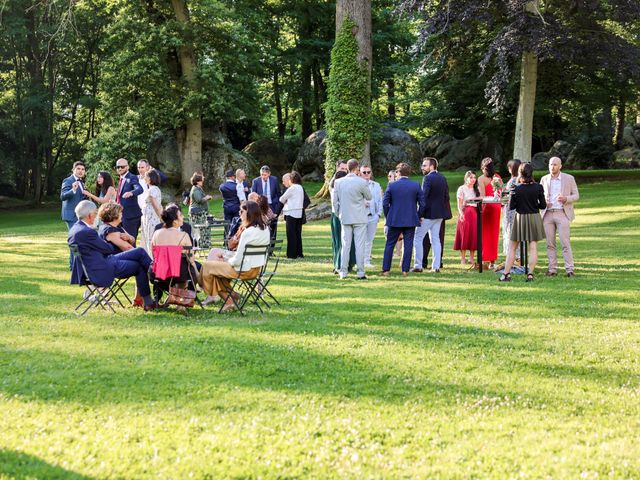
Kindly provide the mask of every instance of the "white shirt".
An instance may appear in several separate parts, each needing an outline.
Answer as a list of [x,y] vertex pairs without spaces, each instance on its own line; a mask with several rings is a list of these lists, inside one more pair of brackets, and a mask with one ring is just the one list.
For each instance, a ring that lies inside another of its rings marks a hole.
[[280,198],[280,203],[284,204],[283,214],[296,218],[301,218],[303,213],[304,193],[302,186],[298,184],[292,184],[282,195]]
[[267,199],[268,203],[271,205],[272,202],[270,188],[269,179],[265,180],[261,178],[263,190],[263,194]]
[[249,227],[241,234],[237,249],[234,256],[229,259],[228,262],[238,272],[242,266],[242,271],[246,271],[256,267],[260,267],[266,263],[266,256],[248,256],[243,260],[243,256],[247,245],[255,246],[262,245],[267,246],[270,242],[270,231],[268,227],[262,230],[257,227]]
[[563,204],[558,201],[558,198],[561,194],[561,173],[559,173],[557,177],[550,176],[549,187],[549,202],[548,209],[563,209]]
[[146,203],[146,199],[148,195],[148,191],[149,187],[145,180],[143,176],[138,176],[139,180],[139,183],[143,190],[143,191],[137,198],[139,206],[141,210],[144,209],[145,203]]
[[244,189],[244,184],[242,181],[236,180],[237,185],[236,186],[237,195],[240,201],[246,201],[246,195]]

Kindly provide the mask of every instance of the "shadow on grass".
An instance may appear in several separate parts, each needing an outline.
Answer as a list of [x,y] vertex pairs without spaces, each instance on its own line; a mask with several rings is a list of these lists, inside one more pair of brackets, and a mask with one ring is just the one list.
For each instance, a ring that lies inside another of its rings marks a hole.
[[93,477],[86,476],[46,462],[37,457],[17,451],[0,449],[0,477],[10,478],[16,480],[49,479],[82,480],[91,480]]

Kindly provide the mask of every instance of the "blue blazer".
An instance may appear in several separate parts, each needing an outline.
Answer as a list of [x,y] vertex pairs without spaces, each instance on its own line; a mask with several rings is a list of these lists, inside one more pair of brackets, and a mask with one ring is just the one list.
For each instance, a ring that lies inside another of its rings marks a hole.
[[[107,287],[111,285],[115,277],[115,259],[110,257],[114,252],[112,246],[99,237],[98,233],[81,221],[77,221],[69,231],[68,238],[68,243],[77,245],[82,256],[86,268],[92,282],[101,287]],[[71,284],[80,284],[83,276],[83,272],[80,264],[73,258],[72,269]]]
[[444,176],[439,173],[434,171],[423,177],[422,188],[426,205],[421,214],[421,218],[432,219],[448,219],[452,218],[448,185]]
[[76,180],[73,174],[63,180],[61,189],[60,198],[62,202],[61,215],[63,221],[75,222],[78,220],[75,214],[75,208],[81,200],[85,199],[85,198],[82,192],[82,188],[78,188],[74,194],[72,189],[72,185]]
[[[123,179],[123,184],[119,199],[119,203],[123,208],[123,219],[133,219],[142,217],[142,213],[138,203],[137,196],[143,193],[143,189],[139,182],[138,177],[130,172],[127,172]],[[132,192],[134,195],[128,198],[123,198],[123,194],[127,192]],[[116,194],[118,188],[119,178],[117,178],[115,182]]]
[[423,211],[425,204],[424,195],[422,190],[417,182],[406,178],[401,178],[389,184],[383,198],[383,208],[386,218],[386,224],[388,227],[401,228],[416,227],[420,224],[419,212]]
[[240,207],[240,199],[238,198],[237,187],[237,183],[234,181],[226,181],[219,186],[219,191],[221,192],[223,200],[223,208],[228,209],[235,209]]
[[[281,191],[279,183],[277,177],[271,175],[269,178],[269,184],[271,199],[271,206],[277,205],[279,203],[279,199],[281,195]],[[255,192],[261,195],[266,195],[263,191],[263,182],[261,177],[258,177],[253,180],[251,190],[253,192]]]

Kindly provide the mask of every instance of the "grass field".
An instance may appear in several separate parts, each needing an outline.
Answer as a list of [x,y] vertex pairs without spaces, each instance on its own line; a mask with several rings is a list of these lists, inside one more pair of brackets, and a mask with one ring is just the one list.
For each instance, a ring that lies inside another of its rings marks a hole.
[[[496,274],[465,272],[452,249],[454,222],[448,222],[445,267],[441,275],[418,274],[402,279],[395,260],[391,278],[371,274],[368,282],[337,281],[331,271],[329,226],[325,220],[304,226],[305,261],[285,261],[273,289],[284,305],[262,316],[251,310],[246,317],[194,311],[186,317],[168,312],[148,314],[131,309],[112,315],[95,313],[78,319],[72,312],[82,289],[68,285],[66,230],[57,210],[0,211],[0,478],[34,479],[171,478],[640,478],[640,193],[638,172],[609,178],[578,177],[581,196],[572,232],[577,278],[538,278],[531,284],[516,276],[511,284],[498,284]],[[383,243],[382,223],[373,253],[379,268]],[[462,178],[458,173],[449,177],[452,191]],[[547,267],[544,254],[538,272]]]

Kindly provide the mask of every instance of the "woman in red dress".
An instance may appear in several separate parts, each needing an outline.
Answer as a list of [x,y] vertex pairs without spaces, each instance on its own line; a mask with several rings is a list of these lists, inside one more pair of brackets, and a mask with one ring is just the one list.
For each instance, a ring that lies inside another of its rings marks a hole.
[[475,206],[467,205],[466,202],[476,199],[480,196],[479,190],[477,184],[475,172],[471,171],[466,171],[464,178],[464,184],[458,188],[457,193],[458,218],[454,243],[454,251],[461,251],[461,263],[466,265],[466,250],[470,250],[470,261],[471,265],[470,269],[476,269],[476,265],[474,252],[477,250],[477,211]]
[[[482,215],[482,256],[483,262],[488,262],[488,268],[495,268],[495,263],[497,259],[500,228],[501,205],[497,203],[484,205]],[[478,180],[478,185],[481,196],[494,196],[495,192],[492,182],[495,178],[501,181],[501,177],[495,172],[495,167],[491,158],[488,157],[482,160],[481,167],[483,174]]]

